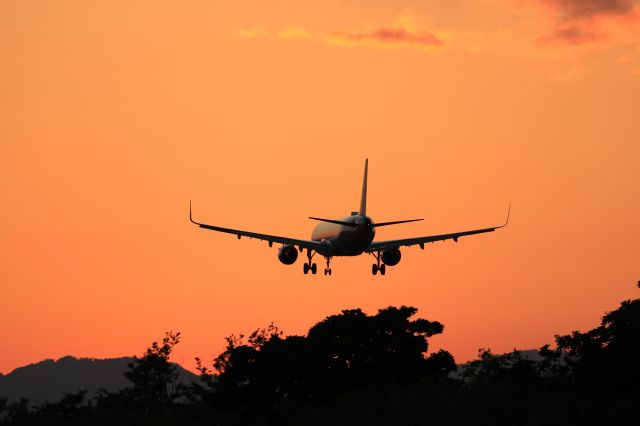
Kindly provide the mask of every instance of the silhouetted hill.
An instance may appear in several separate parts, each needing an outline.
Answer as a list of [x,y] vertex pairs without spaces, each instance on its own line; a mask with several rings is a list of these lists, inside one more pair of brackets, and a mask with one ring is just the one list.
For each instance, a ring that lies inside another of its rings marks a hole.
[[[16,401],[23,397],[35,402],[50,402],[57,401],[63,396],[64,392],[76,392],[82,390],[87,390],[87,398],[93,397],[98,389],[102,388],[110,392],[116,392],[132,384],[123,374],[127,369],[127,364],[133,362],[134,357],[125,357],[109,359],[76,358],[71,356],[65,356],[56,361],[49,359],[22,367],[17,368],[7,375],[0,375],[0,398],[5,397],[12,401]],[[179,368],[180,375],[178,381],[187,384],[196,381],[198,376],[186,370]]]
[[[473,360],[461,364],[457,364],[456,369],[449,374],[449,377],[456,379],[462,379],[465,373],[469,367],[478,362],[478,360]],[[520,350],[514,349],[514,352],[518,352],[523,358],[531,361],[538,362],[542,361],[543,357],[539,354],[539,350],[537,349]],[[503,354],[496,354],[496,356],[505,356],[510,353],[505,353]]]

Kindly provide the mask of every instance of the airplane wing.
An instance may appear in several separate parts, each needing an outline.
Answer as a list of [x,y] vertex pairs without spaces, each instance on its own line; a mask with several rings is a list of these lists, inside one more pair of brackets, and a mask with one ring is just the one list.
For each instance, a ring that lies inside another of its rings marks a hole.
[[418,245],[423,249],[425,243],[431,243],[451,239],[457,242],[460,237],[484,233],[491,232],[504,227],[508,224],[510,213],[510,206],[507,217],[507,219],[503,225],[492,227],[466,231],[437,235],[385,241],[373,242],[364,251],[368,253],[377,252],[388,247],[394,247]]
[[298,247],[301,251],[306,248],[315,251],[322,252],[327,250],[328,245],[317,241],[305,240],[291,238],[258,233],[221,227],[197,222],[193,220],[191,212],[191,203],[190,205],[190,221],[202,228],[225,233],[236,235],[238,239],[245,237],[267,241],[271,247],[273,243],[289,244]]

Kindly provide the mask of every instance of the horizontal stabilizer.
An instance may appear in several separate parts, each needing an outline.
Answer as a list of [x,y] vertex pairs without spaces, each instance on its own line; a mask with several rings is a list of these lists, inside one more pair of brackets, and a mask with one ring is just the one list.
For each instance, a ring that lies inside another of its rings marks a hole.
[[352,227],[357,227],[357,224],[351,222],[347,222],[336,220],[326,219],[313,217],[309,217],[309,219],[325,222]]
[[416,219],[406,220],[387,222],[377,223],[373,224],[373,227],[380,227],[385,226],[398,224],[412,222],[425,220],[421,218],[422,219]]

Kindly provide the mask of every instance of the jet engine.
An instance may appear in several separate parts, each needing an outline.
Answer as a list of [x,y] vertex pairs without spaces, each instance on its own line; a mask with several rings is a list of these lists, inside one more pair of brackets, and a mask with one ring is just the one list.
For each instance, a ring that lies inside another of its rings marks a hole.
[[286,244],[281,247],[278,252],[278,257],[281,263],[288,265],[293,264],[297,260],[298,256],[298,252],[295,246]]
[[387,248],[382,251],[381,256],[383,263],[389,266],[395,266],[400,262],[401,258],[401,253],[399,247],[390,247],[392,248]]

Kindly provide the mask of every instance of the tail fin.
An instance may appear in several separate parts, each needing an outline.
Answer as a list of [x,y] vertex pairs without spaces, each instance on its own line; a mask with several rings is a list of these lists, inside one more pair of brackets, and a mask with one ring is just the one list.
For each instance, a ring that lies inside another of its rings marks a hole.
[[359,214],[363,216],[366,216],[366,208],[367,190],[367,186],[368,164],[368,159],[366,159],[365,162],[364,174],[362,190],[360,208]]

